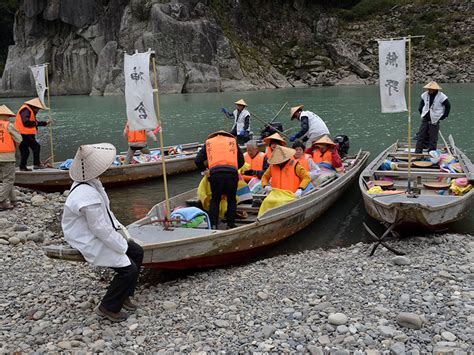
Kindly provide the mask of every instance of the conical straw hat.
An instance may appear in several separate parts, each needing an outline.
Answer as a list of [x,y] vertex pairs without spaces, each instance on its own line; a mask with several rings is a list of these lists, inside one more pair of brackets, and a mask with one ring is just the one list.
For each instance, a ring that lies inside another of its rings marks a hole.
[[236,138],[231,133],[221,130],[208,134],[208,139],[212,138],[219,135],[227,136],[232,138]]
[[273,140],[280,141],[283,146],[286,146],[287,144],[285,140],[283,139],[279,133],[275,133],[263,139],[264,142],[269,145],[272,139]]
[[11,116],[15,116],[15,114],[5,105],[1,105],[0,108],[0,115]]
[[430,82],[423,87],[423,88],[427,89],[438,90],[442,90],[442,89],[437,82],[433,81],[430,81]]
[[81,145],[78,149],[73,162],[69,171],[70,178],[78,182],[82,182],[90,180],[99,176],[107,170],[112,164],[116,155],[116,149],[111,143],[100,143],[99,144]]
[[290,110],[290,114],[291,120],[295,119],[294,114],[295,116],[295,114],[299,109],[303,109],[304,107],[304,105],[300,105],[298,106],[292,107]]
[[35,98],[25,102],[25,104],[36,107],[40,109],[45,109],[45,108],[41,102],[39,98]]
[[242,99],[240,99],[234,103],[237,105],[240,105],[247,106],[246,102]]
[[313,145],[320,144],[324,144],[331,145],[335,146],[336,144],[332,141],[330,137],[326,135],[324,135],[324,136],[317,140],[312,143]]
[[288,160],[292,157],[293,157],[296,151],[295,149],[290,148],[282,146],[277,146],[273,151],[272,156],[268,159],[268,163],[271,164],[279,164],[284,162]]

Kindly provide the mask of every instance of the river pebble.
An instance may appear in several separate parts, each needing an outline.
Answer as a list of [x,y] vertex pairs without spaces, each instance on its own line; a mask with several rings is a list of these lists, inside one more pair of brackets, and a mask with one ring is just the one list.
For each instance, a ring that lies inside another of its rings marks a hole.
[[[319,249],[257,261],[243,265],[204,271],[173,274],[146,270],[141,276],[134,300],[140,307],[126,322],[116,324],[98,318],[93,311],[104,294],[113,274],[110,270],[85,264],[49,259],[43,253],[43,245],[63,243],[59,223],[65,195],[34,193],[22,189],[22,206],[12,211],[0,212],[0,272],[2,276],[0,307],[0,353],[116,352],[121,353],[200,353],[209,352],[246,353],[375,354],[468,354],[474,352],[473,311],[473,238],[468,235],[447,234],[389,242],[397,249],[407,251],[406,260],[397,258],[381,246],[373,257],[368,257],[372,245],[359,243],[351,247],[328,250]],[[40,208],[31,204],[35,201],[43,201]]]

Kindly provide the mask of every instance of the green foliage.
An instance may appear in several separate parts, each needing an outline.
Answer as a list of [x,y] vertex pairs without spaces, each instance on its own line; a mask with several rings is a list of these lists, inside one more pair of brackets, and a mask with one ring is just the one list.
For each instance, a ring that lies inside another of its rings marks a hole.
[[347,21],[364,20],[375,14],[389,11],[393,7],[398,4],[398,0],[362,0],[350,9],[340,10],[339,14],[343,19]]

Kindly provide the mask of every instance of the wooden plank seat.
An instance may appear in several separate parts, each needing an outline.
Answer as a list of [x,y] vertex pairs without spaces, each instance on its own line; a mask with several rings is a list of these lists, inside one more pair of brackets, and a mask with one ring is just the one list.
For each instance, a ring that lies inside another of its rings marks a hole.
[[[449,177],[453,178],[466,177],[466,173],[448,173],[440,171],[433,172],[427,171],[424,169],[421,171],[411,171],[411,176],[414,177],[435,178],[438,177]],[[408,171],[400,170],[395,171],[391,171],[375,170],[373,174],[379,176],[408,177]]]

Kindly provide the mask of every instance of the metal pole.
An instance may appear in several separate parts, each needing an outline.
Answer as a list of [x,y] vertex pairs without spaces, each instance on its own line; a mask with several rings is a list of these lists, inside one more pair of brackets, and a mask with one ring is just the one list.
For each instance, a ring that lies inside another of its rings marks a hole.
[[163,130],[160,113],[160,105],[158,91],[158,89],[155,55],[152,53],[152,61],[153,67],[154,79],[155,91],[154,89],[156,104],[155,109],[158,122],[160,129],[159,133],[160,137],[161,155],[163,174],[165,197],[166,210],[165,213],[166,220],[169,220],[170,216],[170,207],[169,198],[166,169],[165,158],[164,146],[163,139]]
[[411,124],[412,124],[411,119],[411,87],[412,83],[411,62],[411,34],[408,37],[408,82],[409,80],[408,89],[408,188],[408,193],[411,194],[411,129],[412,131]]
[[46,83],[47,88],[48,108],[48,115],[50,123],[49,124],[50,140],[51,160],[51,164],[54,164],[54,155],[53,140],[52,125],[53,123],[51,115],[50,93],[49,81],[48,74],[48,64],[47,62],[45,67]]

